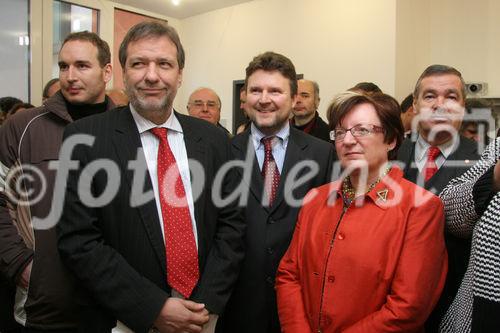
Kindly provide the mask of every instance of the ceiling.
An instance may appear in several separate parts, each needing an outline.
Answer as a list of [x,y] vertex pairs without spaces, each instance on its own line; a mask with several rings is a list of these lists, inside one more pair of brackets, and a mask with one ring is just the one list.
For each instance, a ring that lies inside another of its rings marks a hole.
[[215,10],[218,9],[231,6],[242,3],[251,1],[253,0],[180,0],[180,4],[176,7],[172,2],[172,0],[113,0],[113,2],[122,4],[145,10],[166,16],[181,19]]

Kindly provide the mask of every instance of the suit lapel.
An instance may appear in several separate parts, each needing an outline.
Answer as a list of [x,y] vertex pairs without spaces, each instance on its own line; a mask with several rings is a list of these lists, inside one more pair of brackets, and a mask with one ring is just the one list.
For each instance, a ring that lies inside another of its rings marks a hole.
[[415,146],[416,142],[409,140],[411,139],[406,139],[400,149],[398,157],[398,160],[404,163],[404,167],[403,171],[404,175],[404,178],[414,183],[416,183],[419,172],[416,166],[414,156],[415,158]]
[[[248,149],[250,149],[253,154],[252,167],[252,171],[251,180],[249,186],[252,193],[255,197],[258,202],[261,202],[263,194],[264,186],[263,178],[258,163],[256,156],[255,151],[251,137],[250,129],[247,129],[244,134],[233,139],[232,144],[234,149],[235,157],[240,160],[245,160],[247,156]],[[270,209],[267,207],[263,207],[266,211]],[[242,169],[238,169],[240,173]]]
[[301,152],[306,148],[308,144],[298,135],[297,136],[296,130],[290,127],[290,134],[285,156],[284,162],[280,176],[280,181],[277,194],[275,200],[271,209],[272,212],[279,206],[284,199],[284,185],[286,181],[286,178],[290,169],[294,167],[301,158]]
[[[142,148],[141,139],[129,108],[113,111],[117,113],[117,118],[115,130],[112,137],[113,142],[122,174],[124,175],[130,189],[132,188],[134,173],[128,169],[128,161],[141,160],[146,163],[144,154],[142,150],[138,154],[138,148]],[[156,253],[159,261],[164,272],[166,275],[166,261],[165,248],[155,200],[153,199],[142,205],[137,207],[143,224],[144,223],[147,234]],[[149,172],[147,171],[144,184],[144,192],[152,191],[152,185]]]
[[415,183],[420,186],[421,186],[437,195],[441,192],[450,180],[460,175],[465,170],[462,168],[458,168],[454,166],[450,166],[451,161],[455,162],[465,159],[462,157],[466,155],[466,151],[460,137],[459,139],[459,143],[455,151],[454,151],[445,159],[444,163],[428,181],[423,184],[419,184],[418,182],[419,175],[423,179],[424,175],[420,173],[416,165],[413,167],[415,156],[415,148],[416,142],[412,142],[402,152],[400,160],[406,163],[404,171],[404,178]]
[[424,180],[425,175],[420,172],[416,164],[415,159],[415,153],[416,141],[411,141],[407,148],[404,152],[403,157],[403,161],[406,163],[404,171],[404,178],[434,193],[436,191],[431,191],[435,184],[435,180],[439,178],[438,174],[442,168],[439,168],[435,174],[426,182]]
[[459,138],[459,143],[456,148],[445,160],[443,164],[432,177],[426,185],[426,189],[435,189],[438,195],[446,186],[450,180],[462,174],[466,169],[465,167],[458,167],[455,165],[449,165],[457,161],[464,162],[464,156],[467,156],[466,150],[463,145],[460,136]]
[[445,162],[449,160],[451,161],[458,160],[463,160],[464,158],[463,156],[467,155],[466,152],[466,150],[462,142],[462,141],[461,137],[458,137],[459,142],[456,149],[449,155]]

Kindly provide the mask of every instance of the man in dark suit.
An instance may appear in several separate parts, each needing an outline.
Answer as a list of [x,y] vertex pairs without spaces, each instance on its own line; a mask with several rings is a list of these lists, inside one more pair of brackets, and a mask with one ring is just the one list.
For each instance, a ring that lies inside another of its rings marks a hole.
[[[437,194],[441,192],[451,179],[461,175],[478,159],[477,144],[457,134],[464,115],[465,97],[465,84],[460,72],[454,68],[442,65],[432,65],[427,68],[418,79],[413,95],[413,108],[415,115],[412,127],[419,131],[415,142],[407,138],[400,147],[397,159],[405,164],[404,173],[405,178]],[[470,240],[460,239],[445,231],[445,237],[449,259],[447,280],[441,298],[426,324],[426,332],[438,332],[439,323],[444,314],[457,292],[467,267],[470,250]]]
[[[63,215],[58,226],[59,250],[63,259],[79,280],[86,296],[81,314],[85,319],[85,332],[109,332],[118,321],[118,329],[130,328],[135,332],[208,332],[224,308],[238,274],[239,264],[243,257],[244,225],[240,209],[235,205],[217,206],[211,194],[216,173],[223,164],[231,159],[230,145],[227,136],[209,123],[173,112],[172,104],[181,83],[184,64],[184,52],[177,33],[172,27],[154,22],[142,22],[131,28],[120,46],[119,57],[130,105],[71,125],[65,132],[66,142],[84,137],[85,143],[77,144],[72,152],[72,159],[78,161],[78,167],[62,163],[61,169],[69,170]],[[234,179],[229,172],[220,185],[223,195],[231,191]]]
[[[246,203],[246,220],[247,224],[246,245],[246,254],[237,284],[224,313],[217,326],[217,332],[234,333],[277,333],[281,331],[278,317],[274,284],[277,267],[291,240],[302,199],[309,190],[329,181],[331,168],[333,163],[333,149],[331,144],[306,134],[290,126],[288,119],[296,100],[297,86],[295,69],[291,61],[283,55],[267,52],[254,58],[246,70],[246,108],[251,121],[250,128],[232,139],[232,148],[236,158],[245,161],[244,165],[249,166],[248,185],[250,189]],[[245,171],[241,177],[245,179]]]

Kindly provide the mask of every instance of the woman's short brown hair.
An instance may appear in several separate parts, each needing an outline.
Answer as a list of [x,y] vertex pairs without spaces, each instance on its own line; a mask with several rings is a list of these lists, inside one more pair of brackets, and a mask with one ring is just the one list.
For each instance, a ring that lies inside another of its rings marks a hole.
[[374,107],[384,129],[384,142],[389,143],[395,140],[396,144],[394,149],[388,152],[388,157],[390,161],[396,158],[398,149],[402,142],[404,133],[404,129],[400,118],[401,110],[398,102],[392,97],[386,94],[381,93],[370,95],[362,94],[354,92],[345,92],[336,96],[328,108],[327,113],[330,129],[333,130],[337,127],[348,113],[356,106],[367,103]]

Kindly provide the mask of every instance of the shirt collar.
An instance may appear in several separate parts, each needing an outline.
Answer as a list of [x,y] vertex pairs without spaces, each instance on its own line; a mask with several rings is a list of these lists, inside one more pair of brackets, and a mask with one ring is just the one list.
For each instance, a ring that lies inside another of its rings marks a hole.
[[[263,133],[255,126],[253,122],[252,121],[250,129],[252,138],[254,142],[255,147],[260,147],[261,143],[261,139],[267,136],[269,136]],[[276,133],[273,135],[280,139],[281,140],[278,140],[283,146],[288,139],[290,134],[290,126],[288,120],[281,129]]]
[[[424,139],[420,134],[417,139],[416,146],[415,155],[416,161],[421,161],[427,156],[427,152],[430,146],[430,144],[426,141]],[[442,144],[437,146],[443,156],[447,159],[449,155],[453,153],[456,149],[459,143],[458,136],[453,136],[452,140],[450,140]]]
[[182,128],[177,118],[172,110],[168,119],[162,125],[158,125],[145,118],[136,111],[132,104],[129,104],[130,106],[131,113],[138,129],[139,133],[141,134],[148,131],[153,128],[158,127],[162,127],[176,132],[183,133]]

